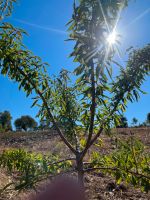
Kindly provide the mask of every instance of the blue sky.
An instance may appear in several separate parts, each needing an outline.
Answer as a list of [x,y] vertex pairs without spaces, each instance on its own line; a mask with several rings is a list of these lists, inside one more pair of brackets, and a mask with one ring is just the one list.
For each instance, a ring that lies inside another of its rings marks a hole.
[[[24,0],[20,0],[15,7],[12,17],[8,18],[7,21],[11,22],[14,26],[20,27],[24,29],[28,32],[29,36],[24,38],[25,45],[37,55],[41,57],[44,61],[50,64],[49,70],[51,74],[58,73],[61,68],[66,68],[70,70],[74,69],[75,65],[72,61],[68,56],[72,49],[73,45],[69,42],[65,42],[65,39],[67,39],[66,27],[65,25],[71,17],[72,13],[72,8],[73,0],[29,0],[31,1]],[[122,13],[121,20],[117,28],[118,32],[122,35],[120,48],[122,53],[121,60],[119,59],[118,61],[124,64],[127,59],[127,55],[124,54],[125,49],[131,46],[138,47],[143,47],[145,44],[150,43],[150,0],[131,0],[129,7]],[[5,77],[0,75],[1,96],[0,101],[0,111],[9,110],[12,115],[14,120],[22,115],[26,115],[27,114],[35,117],[37,110],[36,108],[30,108],[32,101],[31,99],[25,97],[25,95],[23,91],[18,92],[17,84],[12,82]],[[150,78],[147,78],[146,82],[143,84],[142,89],[148,93],[147,95],[141,95],[141,100],[137,103],[129,104],[127,111],[125,114],[130,122],[133,117],[138,118],[140,122],[144,121],[148,112],[150,112]]]

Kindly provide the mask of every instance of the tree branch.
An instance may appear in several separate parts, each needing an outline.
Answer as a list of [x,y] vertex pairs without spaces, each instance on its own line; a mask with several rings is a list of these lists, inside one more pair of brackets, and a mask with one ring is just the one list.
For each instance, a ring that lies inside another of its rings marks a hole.
[[91,73],[91,78],[92,94],[92,102],[90,110],[91,114],[90,125],[89,129],[89,133],[86,145],[84,150],[83,150],[81,158],[83,158],[87,151],[90,143],[91,141],[92,136],[93,134],[94,126],[95,110],[96,110],[95,108],[96,104],[95,89],[95,80],[94,69],[94,65],[92,59],[90,62],[92,72]]
[[76,160],[76,158],[70,158],[62,160],[61,160],[57,162],[49,163],[47,164],[50,165],[56,165],[60,163],[64,163],[63,162]]
[[[97,170],[106,170],[117,171],[121,171],[121,169],[117,168],[113,167],[115,168],[107,167],[96,167],[92,168],[84,169],[84,171],[85,173],[90,172]],[[143,174],[135,172],[128,170],[126,170],[126,172],[132,174],[136,176],[139,176],[141,179],[143,177],[150,180],[150,176],[147,176]]]
[[105,167],[92,167],[94,168],[90,168],[84,169],[84,172],[87,172],[85,173],[97,170],[109,170],[116,171],[117,169],[118,168]]
[[[105,124],[109,122],[110,118],[109,120],[107,120],[101,124],[101,126],[98,132],[93,138],[90,142],[88,147],[87,148],[87,149],[91,147],[93,144],[98,138],[101,134],[104,129],[105,128],[103,128]],[[113,109],[110,113],[110,116],[113,115],[116,110],[119,103],[120,103],[121,99],[119,99],[115,104]]]
[[7,10],[8,4],[8,0],[6,0],[6,3],[5,1],[3,8],[2,6],[1,13],[0,20],[2,20],[2,16],[5,11]]
[[25,78],[27,81],[28,79],[28,82],[32,85],[35,90],[35,91],[40,97],[43,102],[44,105],[48,113],[49,117],[56,129],[59,135],[63,141],[74,154],[76,154],[76,151],[73,147],[68,141],[63,134],[57,124],[51,112],[47,103],[47,102],[43,96],[41,91],[38,89],[37,88],[35,84],[34,84],[32,80],[31,81],[27,74],[18,67],[17,68],[21,75],[22,74]]

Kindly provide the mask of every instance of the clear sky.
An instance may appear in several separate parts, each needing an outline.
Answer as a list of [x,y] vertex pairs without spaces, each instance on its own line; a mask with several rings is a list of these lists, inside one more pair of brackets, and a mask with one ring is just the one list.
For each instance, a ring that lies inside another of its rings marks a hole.
[[[64,41],[67,37],[66,27],[65,25],[71,17],[73,0],[19,0],[18,4],[16,5],[12,16],[7,21],[11,22],[14,26],[20,27],[24,29],[28,32],[29,36],[24,38],[25,45],[37,55],[41,57],[44,61],[50,63],[50,68],[49,70],[51,74],[58,73],[61,68],[66,68],[70,70],[74,69],[75,65],[72,61],[68,56],[72,49],[72,44]],[[121,60],[117,60],[124,64],[128,57],[124,54],[124,50],[131,46],[138,47],[143,47],[145,44],[150,43],[150,0],[132,0],[129,6],[122,14],[122,18],[117,28],[119,33],[122,35],[121,42],[121,51],[122,53]],[[18,92],[17,84],[12,82],[6,78],[0,75],[1,96],[0,99],[0,111],[9,110],[12,115],[14,120],[22,115],[30,115],[35,117],[37,110],[36,108],[30,108],[32,101],[31,99],[25,97],[25,95],[23,91]],[[147,95],[141,95],[141,100],[137,103],[129,104],[127,111],[125,114],[130,122],[133,117],[138,118],[140,122],[144,121],[148,112],[150,112],[150,78],[147,78],[146,82],[142,86],[143,90],[147,92]]]

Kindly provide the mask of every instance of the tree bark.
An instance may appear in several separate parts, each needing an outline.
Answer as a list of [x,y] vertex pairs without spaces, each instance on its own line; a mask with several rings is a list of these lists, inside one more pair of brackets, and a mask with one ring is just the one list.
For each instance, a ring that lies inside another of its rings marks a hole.
[[83,159],[81,158],[81,154],[79,154],[81,153],[77,154],[76,159],[77,168],[78,176],[78,182],[83,189],[84,187],[84,176],[83,163]]

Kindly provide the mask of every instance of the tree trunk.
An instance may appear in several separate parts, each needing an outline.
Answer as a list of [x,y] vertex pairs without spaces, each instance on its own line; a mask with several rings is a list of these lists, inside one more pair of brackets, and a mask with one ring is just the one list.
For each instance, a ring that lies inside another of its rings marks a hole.
[[76,158],[77,167],[78,177],[78,182],[83,189],[84,187],[84,178],[83,163],[83,159],[81,159],[81,155],[79,153]]

